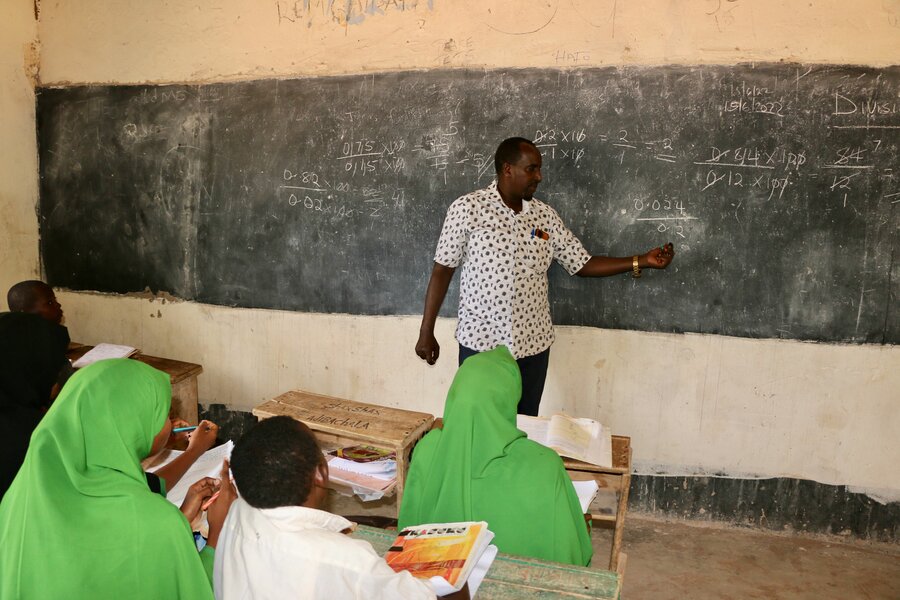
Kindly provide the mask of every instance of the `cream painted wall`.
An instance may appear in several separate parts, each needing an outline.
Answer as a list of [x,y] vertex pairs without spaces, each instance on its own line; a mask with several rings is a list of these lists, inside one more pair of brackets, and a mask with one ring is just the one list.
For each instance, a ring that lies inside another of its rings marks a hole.
[[[359,12],[357,0],[332,3],[328,0],[228,0],[165,3],[116,0],[63,0],[43,7],[39,29],[43,83],[210,81],[452,66],[582,66],[611,64],[726,63],[776,60],[877,65],[894,64],[900,54],[900,2],[884,0],[794,2],[735,0],[621,2],[617,0],[550,0],[543,2],[464,0],[379,0],[361,4],[382,9]],[[900,418],[896,409],[900,387],[900,351],[895,347],[825,345],[700,335],[668,335],[561,327],[552,355],[544,412],[560,409],[600,419],[633,438],[639,470],[797,477],[858,487],[900,497]],[[231,309],[189,303],[60,292],[74,340],[131,343],[148,352],[202,363],[201,400],[245,409],[293,387],[439,414],[454,367],[453,320],[440,320],[438,334],[446,354],[435,368],[423,364],[411,352],[419,324],[416,317],[380,318]],[[22,231],[36,244],[33,176],[31,186],[19,186],[14,220],[0,225],[9,232]],[[34,173],[32,113],[20,109],[15,125],[28,130],[31,164],[15,172]],[[33,269],[33,257],[16,257],[15,268],[0,270],[0,285],[12,283],[13,273]],[[4,46],[0,67],[22,60]],[[13,159],[0,154],[0,169],[11,173]],[[7,103],[9,79],[4,79],[1,102]],[[331,4],[351,8],[349,13],[323,8]],[[29,41],[26,24],[15,33]]]
[[[36,277],[39,271],[36,207],[38,192],[37,158],[33,85],[30,78],[36,75],[38,65],[37,28],[32,1],[24,0],[1,0],[2,16],[0,20],[0,284]],[[7,285],[2,287],[4,305]]]

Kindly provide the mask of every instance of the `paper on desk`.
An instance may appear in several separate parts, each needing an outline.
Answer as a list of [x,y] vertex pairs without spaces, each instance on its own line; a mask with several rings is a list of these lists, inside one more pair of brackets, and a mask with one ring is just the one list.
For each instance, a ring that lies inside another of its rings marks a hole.
[[583,513],[588,513],[590,504],[597,495],[599,491],[599,487],[596,481],[592,479],[587,481],[574,481],[572,482],[579,500],[581,507]]
[[[232,440],[226,442],[209,450],[199,457],[172,489],[167,490],[166,498],[180,508],[191,485],[205,477],[220,478],[222,467],[224,459],[229,459],[234,445]],[[169,454],[161,463],[153,465],[152,473],[183,453],[176,450],[168,450]]]
[[74,368],[81,368],[101,360],[116,358],[125,358],[137,352],[135,348],[128,346],[104,343],[99,343],[72,364]]

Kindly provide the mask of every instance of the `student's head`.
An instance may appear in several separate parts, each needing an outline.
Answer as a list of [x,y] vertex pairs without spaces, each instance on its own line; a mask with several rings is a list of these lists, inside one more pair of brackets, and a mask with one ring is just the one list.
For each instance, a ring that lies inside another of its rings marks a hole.
[[52,288],[44,282],[36,280],[28,280],[17,283],[10,288],[7,295],[7,301],[10,312],[22,312],[36,314],[49,321],[57,324],[61,323],[63,316],[63,311],[56,298]]
[[231,456],[231,470],[239,492],[244,500],[256,508],[274,508],[284,506],[303,506],[318,508],[324,499],[327,480],[327,465],[313,434],[305,424],[284,415],[263,420],[243,436],[235,446]]

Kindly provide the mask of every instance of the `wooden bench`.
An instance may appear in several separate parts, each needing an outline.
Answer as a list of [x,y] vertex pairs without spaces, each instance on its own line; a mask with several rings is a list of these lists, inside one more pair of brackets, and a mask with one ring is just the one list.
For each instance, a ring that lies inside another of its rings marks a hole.
[[[620,560],[620,570],[616,572],[556,563],[500,553],[493,562],[476,595],[477,600],[521,600],[527,598],[538,598],[542,600],[562,600],[583,599],[619,600],[627,555],[623,553]],[[398,532],[359,525],[351,536],[369,542],[379,555],[384,556]]]
[[[191,424],[198,424],[198,384],[197,377],[203,372],[202,365],[164,358],[146,355],[140,352],[130,357],[166,373],[170,376],[172,391],[172,416],[183,419]],[[94,346],[71,343],[67,352],[67,358],[74,363]]]
[[253,408],[252,413],[261,419],[279,415],[289,416],[306,424],[325,448],[333,448],[364,444],[395,451],[397,463],[397,482],[395,487],[398,511],[400,504],[411,452],[414,445],[429,429],[434,419],[430,414],[353,401],[302,391],[290,391]]

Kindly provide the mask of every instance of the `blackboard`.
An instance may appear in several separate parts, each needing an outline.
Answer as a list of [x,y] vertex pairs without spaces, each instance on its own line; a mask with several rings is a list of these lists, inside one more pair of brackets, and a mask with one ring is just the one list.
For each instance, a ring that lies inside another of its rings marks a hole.
[[[590,280],[570,277],[556,265],[551,271],[551,301],[555,324],[865,343],[899,342],[900,69],[760,64],[686,67],[428,71],[194,85],[76,86],[38,90],[41,252],[50,284],[65,288],[123,293],[150,290],[217,305],[370,315],[420,314],[436,242],[447,207],[456,197],[491,183],[496,143],[514,134],[534,139],[544,155],[544,179],[537,196],[551,203],[593,254],[629,255],[672,240],[678,256],[668,271]],[[457,290],[452,286],[443,314],[454,315]]]

